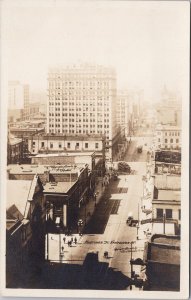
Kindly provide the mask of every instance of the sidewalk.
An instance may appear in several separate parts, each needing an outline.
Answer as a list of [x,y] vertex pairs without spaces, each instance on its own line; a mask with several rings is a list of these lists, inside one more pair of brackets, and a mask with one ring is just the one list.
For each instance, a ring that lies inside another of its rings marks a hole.
[[105,190],[105,185],[103,188],[102,183],[103,178],[101,177],[99,177],[95,189],[94,194],[96,194],[96,201],[94,197],[90,197],[90,198],[83,206],[80,210],[79,215],[79,219],[82,219],[83,221],[83,226],[81,226],[81,231],[83,231],[84,227],[87,225],[91,218],[95,210],[96,206],[97,205],[104,194]]

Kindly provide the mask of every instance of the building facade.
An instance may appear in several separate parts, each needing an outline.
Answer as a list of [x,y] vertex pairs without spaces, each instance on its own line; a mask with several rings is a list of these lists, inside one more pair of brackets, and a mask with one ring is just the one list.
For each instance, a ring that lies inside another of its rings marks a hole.
[[155,154],[155,174],[168,174],[181,175],[181,152],[176,150],[171,151],[167,150],[163,150],[159,151],[156,151]]
[[118,91],[117,96],[117,123],[118,125],[121,129],[121,131],[124,131],[126,137],[127,136],[128,136],[130,131],[129,124],[130,119],[129,102],[129,95],[127,91]]
[[158,124],[155,129],[155,145],[156,149],[170,149],[168,150],[177,149],[175,150],[181,149],[181,131],[180,127],[177,126],[173,126],[165,125]]
[[146,243],[145,248],[144,257],[144,261],[146,265],[146,275],[147,279],[144,286],[144,290],[156,291],[160,290],[161,291],[180,291],[180,236],[161,235],[157,234],[152,236],[150,241]]
[[45,253],[45,246],[44,248],[45,240],[45,216],[46,218],[45,204],[43,194],[43,188],[38,176],[34,175],[32,180],[7,180],[7,191],[6,214],[6,281],[7,287],[13,287],[18,284],[21,285],[23,281],[26,277],[30,278],[35,270],[40,264],[43,261]]
[[79,134],[101,134],[106,136],[106,146],[110,159],[112,156],[112,152],[117,152],[116,137],[119,132],[119,128],[117,127],[116,112],[116,75],[113,69],[100,66],[83,65],[65,68],[51,69],[48,75],[48,100],[47,123],[47,132],[50,133]]
[[24,149],[23,144],[23,140],[18,138],[10,137],[8,138],[7,149],[7,164],[21,163],[23,159],[23,151]]
[[42,134],[40,135],[34,135],[29,138],[28,143],[28,149],[31,154],[45,153],[47,154],[54,153],[58,153],[66,151],[67,153],[74,152],[88,152],[92,151],[105,156],[105,140],[104,136],[98,135],[85,135],[59,134]]
[[159,175],[155,174],[154,179],[154,190],[152,203],[153,219],[160,220],[164,221],[167,220],[175,221],[177,224],[177,234],[180,234],[181,220],[181,178],[179,175],[161,174]]

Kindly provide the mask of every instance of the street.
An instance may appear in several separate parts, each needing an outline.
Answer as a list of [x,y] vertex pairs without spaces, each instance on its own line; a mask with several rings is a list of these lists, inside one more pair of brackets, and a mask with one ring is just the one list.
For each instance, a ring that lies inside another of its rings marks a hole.
[[[136,149],[138,142],[137,140],[131,142],[128,152],[124,158],[129,164],[132,170],[134,170],[133,175],[119,175],[117,182],[112,180],[107,188],[105,187],[104,197],[102,196],[95,209],[94,213],[89,222],[84,229],[83,235],[74,234],[66,237],[64,234],[49,234],[46,240],[46,247],[48,244],[48,258],[50,261],[66,263],[71,265],[74,264],[82,265],[88,253],[93,252],[98,254],[98,259],[100,263],[107,263],[107,268],[120,272],[128,278],[131,278],[131,269],[130,260],[132,254],[132,258],[142,258],[143,254],[144,240],[139,240],[139,228],[128,226],[126,222],[129,214],[138,221],[141,202],[141,198],[143,194],[143,183],[142,179],[146,172],[147,149],[143,149],[143,153],[137,153]],[[133,270],[140,274],[140,266],[134,266]],[[108,253],[108,259],[103,255],[106,250]],[[71,247],[67,242],[73,240]],[[76,244],[73,242],[76,237]],[[133,161],[135,158],[137,162]]]

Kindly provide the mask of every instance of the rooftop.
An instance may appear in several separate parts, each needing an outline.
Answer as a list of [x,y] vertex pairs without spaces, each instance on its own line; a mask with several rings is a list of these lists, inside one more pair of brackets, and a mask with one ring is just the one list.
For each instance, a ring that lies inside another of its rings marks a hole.
[[65,153],[67,152],[63,153],[65,152],[58,153],[42,154],[38,154],[34,156],[31,157],[38,158],[54,157],[58,157],[67,156],[65,157],[74,156],[91,156],[96,153],[92,151],[93,152],[88,151],[90,152],[71,152],[67,153],[69,152]]
[[169,237],[164,235],[158,238],[155,238],[151,244],[150,242],[150,247],[149,260],[156,262],[169,264],[180,265],[180,239],[175,237],[176,236],[169,236]]
[[45,129],[43,128],[45,127],[32,127],[29,125],[25,125],[27,126],[21,126],[23,127],[18,126],[10,127],[10,131],[14,132],[15,131],[22,131],[20,132],[28,130],[26,131],[32,131],[30,132],[34,131],[38,132],[39,130],[39,132]]
[[54,182],[46,183],[44,187],[44,193],[56,193],[67,194],[67,193],[76,182],[76,181],[74,182]]
[[65,174],[70,173],[68,174],[74,173],[74,174],[78,173],[80,174],[82,170],[86,167],[86,164],[64,165],[53,165],[55,166],[47,165],[32,165],[28,164],[18,165],[12,164],[14,165],[8,165],[7,170],[8,170],[10,174],[44,174],[45,171],[48,171],[53,174]]
[[11,216],[16,218],[20,217],[24,217],[27,201],[29,198],[29,193],[31,188],[32,182],[32,180],[7,180],[7,201],[6,203],[7,213]]
[[73,134],[69,133],[71,134],[53,133],[46,133],[48,134],[35,135],[34,134],[33,139],[45,139],[43,140],[50,139],[55,139],[66,140],[64,139],[71,140],[75,140],[79,141],[88,140],[94,140],[98,141],[99,140],[103,140],[104,138],[104,136],[100,134]]
[[9,145],[13,146],[14,145],[20,144],[22,141],[22,139],[13,137],[9,137]]

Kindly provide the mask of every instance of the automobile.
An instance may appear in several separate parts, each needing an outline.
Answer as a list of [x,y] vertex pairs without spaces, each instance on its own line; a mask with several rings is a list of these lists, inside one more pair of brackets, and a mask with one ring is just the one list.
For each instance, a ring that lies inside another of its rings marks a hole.
[[134,227],[138,224],[138,220],[135,220],[131,211],[128,215],[127,221],[126,222],[128,226]]
[[119,163],[118,161],[118,171],[120,172],[124,172],[130,174],[131,170],[131,168],[128,163],[124,161],[120,161]]

